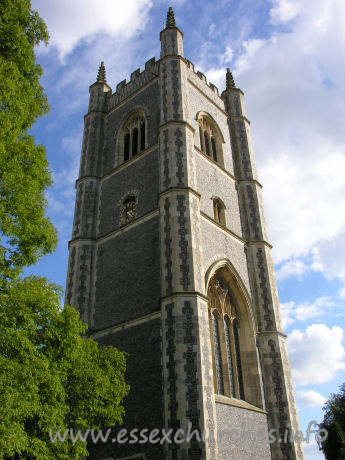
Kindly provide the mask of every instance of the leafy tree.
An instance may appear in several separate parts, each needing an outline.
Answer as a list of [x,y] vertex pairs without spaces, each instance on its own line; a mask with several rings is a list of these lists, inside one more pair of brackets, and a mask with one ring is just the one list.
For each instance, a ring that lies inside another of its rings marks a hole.
[[102,426],[112,426],[122,421],[123,409],[121,402],[128,392],[128,387],[124,382],[125,359],[124,354],[112,347],[98,347],[95,341],[81,336],[85,331],[86,325],[81,322],[77,311],[72,307],[60,308],[61,289],[41,278],[29,277],[28,278],[11,282],[6,293],[0,293],[0,459],[17,453],[22,458],[49,459],[61,459],[80,458],[87,454],[86,444],[79,441],[73,445],[68,435],[64,443],[58,441],[52,443],[49,434],[50,429],[54,437],[58,429],[63,436],[66,429],[80,430],[84,433],[88,429],[94,428],[98,431]]
[[68,436],[65,442],[51,442],[49,431],[64,433],[66,429],[80,430],[95,429],[120,423],[123,413],[122,400],[129,391],[124,379],[125,355],[114,348],[98,346],[96,342],[84,336],[87,326],[80,321],[78,312],[71,306],[60,307],[61,289],[43,278],[33,277],[19,278],[23,268],[34,263],[43,255],[53,251],[57,242],[56,231],[45,213],[47,204],[44,194],[52,180],[43,146],[37,146],[28,131],[36,119],[48,111],[47,100],[39,81],[43,69],[35,62],[34,46],[49,39],[46,26],[36,12],[32,11],[29,0],[0,0],[0,7],[0,458],[12,457],[31,459],[78,459],[87,454],[86,444],[79,441],[73,443]]
[[318,426],[327,430],[328,432],[328,436],[326,440],[321,443],[320,448],[323,452],[327,460],[345,460],[345,387],[345,383],[343,383],[338,394],[331,394],[329,399],[323,409],[325,412],[323,422]]
[[39,257],[54,250],[57,240],[53,225],[45,215],[47,203],[44,194],[47,187],[51,185],[51,177],[43,146],[35,144],[33,137],[28,135],[28,131],[36,119],[48,111],[47,99],[39,82],[42,70],[35,60],[34,47],[42,41],[47,42],[49,36],[43,20],[30,9],[30,0],[1,0],[0,5],[0,289],[9,280],[17,276],[23,268],[36,262]]

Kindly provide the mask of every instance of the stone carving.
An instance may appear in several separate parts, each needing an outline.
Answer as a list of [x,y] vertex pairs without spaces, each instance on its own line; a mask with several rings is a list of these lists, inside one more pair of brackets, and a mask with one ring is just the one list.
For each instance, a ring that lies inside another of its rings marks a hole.
[[134,195],[130,195],[124,200],[122,206],[121,204],[120,211],[119,224],[121,225],[125,225],[135,219],[137,210],[137,203],[136,198]]

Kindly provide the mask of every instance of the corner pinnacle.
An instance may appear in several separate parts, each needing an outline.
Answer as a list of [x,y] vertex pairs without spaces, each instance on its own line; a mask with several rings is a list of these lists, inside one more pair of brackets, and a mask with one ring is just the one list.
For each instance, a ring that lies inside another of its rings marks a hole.
[[97,81],[97,83],[106,83],[106,72],[104,64],[103,60],[98,70]]
[[173,10],[171,6],[170,6],[167,14],[166,27],[167,28],[172,27],[176,27],[176,24]]
[[226,90],[228,90],[232,88],[236,88],[235,82],[232,74],[229,68],[227,68],[226,79]]

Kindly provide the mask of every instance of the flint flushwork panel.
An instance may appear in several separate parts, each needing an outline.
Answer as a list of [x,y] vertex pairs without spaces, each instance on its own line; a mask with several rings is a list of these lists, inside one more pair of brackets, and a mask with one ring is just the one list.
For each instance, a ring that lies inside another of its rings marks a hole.
[[127,321],[159,309],[160,289],[160,267],[158,227],[158,216],[147,221],[111,238],[103,243],[99,244],[97,257],[96,310],[94,319],[96,328],[105,327]]
[[[218,445],[219,460],[271,460],[271,454],[268,442],[256,442],[256,440],[260,441],[264,439],[268,440],[268,432],[267,415],[263,413],[257,412],[220,403],[216,403],[217,424],[224,433]],[[244,438],[241,443],[241,433]],[[229,436],[233,441],[229,443]],[[236,438],[239,442],[234,442]],[[245,432],[248,434],[244,437]]]
[[[183,355],[185,362],[184,371],[185,369],[185,384],[187,388],[186,399],[187,402],[186,419],[190,421],[192,425],[192,430],[196,430],[200,433],[201,432],[199,423],[200,415],[200,411],[198,408],[199,393],[200,389],[198,388],[201,383],[198,378],[197,359],[197,354],[194,348],[197,344],[199,331],[197,327],[197,320],[195,317],[191,302],[185,301],[182,311],[185,316],[184,331],[185,329],[184,343],[186,347],[186,351]],[[194,437],[188,450],[190,460],[198,460],[202,458],[202,450],[200,445]]]
[[[191,123],[195,131],[195,136],[194,141],[196,146],[201,150],[199,131],[199,125],[196,116],[200,111],[205,112],[210,115],[217,125],[221,132],[225,142],[222,145],[225,169],[233,175],[233,163],[232,154],[227,116],[222,112],[221,112],[217,106],[213,104],[196,90],[193,86],[189,84],[188,89],[189,106],[191,117]],[[224,102],[219,98],[219,102],[222,106]]]
[[[149,115],[147,118],[147,146],[149,147],[157,142],[157,135],[159,123],[159,91],[157,82],[152,82],[148,87],[139,92],[124,104],[121,105],[107,115],[106,120],[106,126],[104,139],[103,160],[103,174],[110,172],[114,167],[123,162],[121,152],[116,150],[116,148],[121,150],[122,140],[118,137],[122,135],[120,128],[126,117],[131,111],[139,108]],[[115,166],[115,158],[119,158],[120,161]]]
[[154,150],[118,172],[102,182],[101,188],[99,224],[99,236],[104,235],[118,228],[120,215],[121,197],[135,189],[138,193],[136,215],[137,218],[153,210],[157,207],[157,200],[159,175],[158,170],[158,151]]
[[242,236],[242,231],[238,200],[238,195],[235,182],[219,170],[216,165],[211,164],[207,159],[202,157],[198,154],[196,154],[196,168],[198,172],[197,179],[197,190],[201,194],[200,205],[200,209],[211,218],[214,218],[213,202],[212,197],[219,197],[223,202],[225,206],[225,217],[226,227],[228,228],[240,237]]
[[209,222],[204,219],[201,219],[201,224],[202,244],[205,270],[215,262],[222,259],[228,259],[240,276],[245,285],[249,294],[251,293],[248,275],[247,262],[244,245],[239,241],[228,235],[220,229],[216,228]]
[[[129,431],[135,428],[139,429],[137,433],[146,428],[149,434],[155,427],[161,430],[164,425],[162,401],[163,396],[162,389],[161,339],[161,320],[158,318],[112,334],[96,339],[102,345],[111,345],[127,353],[127,367],[125,375],[126,382],[131,387],[129,395],[125,398],[124,405],[125,411],[124,424],[117,428],[112,430],[111,438],[115,438],[118,431],[124,428]],[[164,459],[163,446],[159,443],[155,444],[148,442],[144,444],[131,444],[127,442],[123,444],[110,442],[105,444],[99,442],[92,448],[90,458],[95,459],[129,457],[139,452],[146,454],[146,458],[152,460],[160,460]]]
[[84,237],[95,237],[96,225],[96,216],[98,196],[98,181],[94,179],[86,179],[78,185],[75,212],[74,224],[72,238]]
[[[175,337],[175,320],[173,310],[174,312],[174,303],[170,303],[166,305],[165,334],[166,350],[165,348],[166,358],[166,369],[164,370],[167,374],[168,385],[167,389],[168,401],[168,427],[173,429],[174,431],[180,428],[180,422],[178,418],[178,409],[176,381],[177,381],[176,366],[175,354],[176,350]],[[173,443],[168,446],[171,451],[172,460],[177,459],[177,445]]]

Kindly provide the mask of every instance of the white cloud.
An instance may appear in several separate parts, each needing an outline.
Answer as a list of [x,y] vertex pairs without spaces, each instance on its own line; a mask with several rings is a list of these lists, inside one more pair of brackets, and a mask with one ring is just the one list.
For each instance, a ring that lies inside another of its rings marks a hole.
[[307,390],[297,390],[296,392],[298,400],[299,403],[304,406],[313,407],[321,407],[325,404],[326,400],[326,398],[318,392],[311,390],[305,391]]
[[236,71],[240,74],[249,70],[252,64],[251,60],[256,58],[260,54],[259,52],[262,47],[267,46],[268,41],[261,39],[252,38],[254,39],[247,40],[243,42],[244,53],[236,61]]
[[74,205],[74,201],[75,193],[70,194],[68,201],[62,196],[57,193],[52,191],[47,191],[47,198],[49,202],[48,214],[54,221],[54,225],[55,223],[61,232],[61,223],[65,228],[67,225],[67,223],[70,223],[73,217]]
[[[225,68],[217,68],[215,69],[211,68],[205,73],[207,78],[208,83],[213,83],[219,90],[219,94],[221,93],[220,88],[222,88],[223,84],[225,78],[226,70]],[[196,66],[196,69],[200,68]],[[202,68],[202,66],[199,67]]]
[[343,298],[341,299],[345,298],[345,286],[343,286],[340,290],[338,294],[340,298]]
[[297,320],[302,321],[306,321],[323,315],[332,308],[339,306],[334,302],[332,301],[330,297],[326,296],[317,299],[313,302],[304,302],[297,304],[293,301],[285,303],[281,303],[281,309],[282,317],[284,328],[286,328]]
[[[274,3],[271,14],[274,27],[270,37],[266,39],[252,38],[243,42],[243,52],[236,57],[233,69],[236,83],[244,90],[248,116],[251,120],[260,181],[264,184],[264,197],[275,262],[284,263],[277,273],[280,279],[313,271],[320,271],[330,279],[337,277],[345,282],[345,174],[341,173],[345,170],[345,106],[341,102],[345,89],[345,36],[343,26],[345,18],[345,3],[341,0],[320,0],[311,6],[307,0],[297,1],[279,0]],[[281,23],[286,23],[285,30],[281,32]]]
[[320,253],[318,248],[315,247],[310,250],[309,255],[303,258],[292,258],[282,262],[282,263],[276,270],[276,275],[278,280],[282,280],[296,275],[299,279],[302,279],[304,275],[311,272],[322,271],[325,269],[320,259]]
[[330,328],[323,324],[312,324],[304,331],[294,329],[287,339],[293,379],[296,386],[304,386],[316,383],[324,383],[333,379],[339,370],[345,370],[345,364],[344,359],[345,355],[345,351],[342,344],[343,332],[341,328],[336,326]]
[[302,260],[298,259],[292,259],[283,264],[280,268],[276,270],[276,275],[278,280],[280,280],[291,277],[292,276],[305,274],[309,270],[309,266]]
[[[233,57],[233,53],[234,53],[231,47],[230,46],[226,46],[225,52],[224,55],[224,61],[225,63],[229,63],[231,62]],[[224,74],[223,77],[224,79]]]
[[78,42],[82,39],[90,40],[93,35],[100,33],[107,34],[111,36],[119,35],[122,38],[128,38],[139,30],[144,28],[146,24],[149,10],[152,5],[152,0],[129,0],[125,2],[110,0],[103,0],[99,3],[89,0],[75,0],[71,1],[67,0],[54,1],[40,0],[32,0],[32,8],[38,10],[41,17],[46,21],[50,35],[50,44],[57,47],[62,58],[71,51]]
[[215,37],[217,33],[217,27],[215,23],[211,23],[209,26],[208,35],[211,37]]
[[[232,67],[236,82],[246,93],[248,116],[253,122],[253,134],[260,179],[264,186],[264,196],[275,262],[281,264],[277,274],[279,279],[319,271],[329,278],[337,277],[345,281],[345,175],[340,172],[345,170],[345,106],[341,103],[345,89],[345,35],[343,29],[345,6],[344,0],[320,0],[311,6],[307,0],[274,0],[270,13],[273,28],[268,38],[245,38],[242,44],[242,54],[238,53],[236,43],[226,43],[218,58],[224,68],[215,67],[215,59],[208,68],[206,63],[215,52],[211,37],[216,33],[215,18],[210,18],[209,36],[200,53],[202,65],[198,66],[220,90],[224,87],[226,62],[235,61]],[[153,0],[130,0],[123,4],[114,0],[104,0],[99,6],[90,0],[59,1],[33,0],[32,5],[46,21],[51,35],[51,45],[56,47],[69,65],[64,68],[54,89],[59,94],[60,116],[68,117],[88,102],[84,86],[94,81],[100,60],[104,59],[110,84],[127,77],[137,64],[139,44],[133,38],[147,23]],[[88,46],[86,51],[71,53],[83,40]],[[144,58],[151,58],[160,45],[153,40],[145,49],[151,47],[155,51]],[[81,75],[84,83],[80,84]]]
[[48,214],[52,217],[60,232],[61,233],[70,226],[74,213],[75,191],[75,181],[78,176],[78,171],[82,138],[82,125],[68,136],[61,138],[61,148],[67,161],[64,166],[53,172],[53,177],[54,183],[52,188],[48,190],[47,195],[49,205]]
[[325,308],[335,307],[335,302],[331,301],[329,297],[320,297],[315,302],[311,303],[307,302],[299,304],[295,309],[295,314],[297,319],[301,321],[305,321],[305,320],[320,316],[325,313]]
[[283,326],[285,330],[288,326],[289,326],[294,323],[295,320],[294,315],[294,309],[295,305],[296,305],[294,301],[282,303],[280,303],[280,311],[281,311]]
[[[277,262],[291,258],[305,256],[316,249],[320,258],[319,261],[324,268],[328,266],[322,262],[326,252],[321,250],[321,243],[330,242],[339,235],[345,235],[345,204],[344,200],[339,199],[339,195],[345,193],[345,177],[334,178],[335,171],[341,171],[343,161],[345,164],[345,156],[337,151],[340,147],[336,144],[327,148],[322,148],[322,140],[316,139],[316,145],[310,146],[310,151],[307,145],[305,149],[301,146],[286,145],[283,153],[279,153],[271,158],[264,158],[262,163],[261,172],[265,186],[264,191],[265,202],[267,203],[268,217],[272,230],[272,239],[276,244],[275,257]],[[305,143],[312,142],[313,134],[306,132]],[[322,169],[325,157],[327,157],[329,169]],[[291,130],[295,122],[291,120]],[[345,140],[343,148],[345,152]],[[296,155],[296,150],[300,155]]]
[[323,453],[319,450],[318,445],[314,438],[311,435],[310,442],[308,443],[303,443],[303,447],[305,456],[305,460],[325,460],[325,457]]
[[288,22],[296,17],[301,9],[301,4],[300,2],[284,0],[275,0],[274,5],[270,12],[270,15],[273,23],[280,23],[278,22],[284,23]]
[[65,167],[58,172],[54,172],[53,178],[55,187],[65,188],[67,184],[69,186],[74,186],[75,181],[78,176],[78,171],[80,160],[82,141],[82,135],[83,129],[81,125],[74,130],[75,131],[71,131],[69,135],[62,138],[61,141],[61,149],[64,153],[64,157],[68,158],[68,163]]

